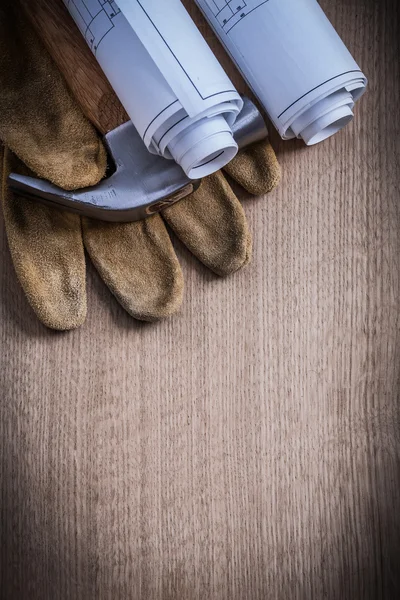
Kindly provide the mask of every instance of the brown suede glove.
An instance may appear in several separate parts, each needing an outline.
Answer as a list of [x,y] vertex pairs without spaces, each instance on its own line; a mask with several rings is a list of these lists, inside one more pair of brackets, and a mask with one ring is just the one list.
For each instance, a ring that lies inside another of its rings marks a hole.
[[[197,192],[159,214],[137,223],[121,224],[103,223],[44,206],[14,195],[7,189],[6,178],[11,170],[29,172],[27,167],[39,176],[69,190],[96,184],[105,174],[106,154],[97,133],[85,118],[71,96],[61,75],[18,9],[15,2],[3,0],[0,9],[0,137],[6,146],[2,149],[2,198],[4,218],[10,249],[17,274],[28,299],[39,319],[50,328],[64,330],[76,328],[84,322],[86,314],[85,249],[105,283],[128,313],[138,319],[151,321],[166,317],[177,311],[182,301],[183,281],[181,269],[165,225],[164,220],[194,255],[217,274],[227,275],[241,268],[250,260],[251,238],[241,205],[221,172],[205,179]],[[227,173],[252,194],[263,194],[275,187],[280,177],[280,170],[270,143],[262,142],[239,154],[226,169]]]

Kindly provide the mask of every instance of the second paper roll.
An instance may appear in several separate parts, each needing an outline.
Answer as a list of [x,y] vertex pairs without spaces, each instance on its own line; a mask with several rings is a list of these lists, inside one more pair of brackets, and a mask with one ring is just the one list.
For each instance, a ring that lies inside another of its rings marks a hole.
[[327,18],[316,0],[195,0],[222,43],[260,101],[283,139],[300,138],[308,145],[316,144],[336,133],[352,120],[354,105],[366,89],[367,82],[366,78]]

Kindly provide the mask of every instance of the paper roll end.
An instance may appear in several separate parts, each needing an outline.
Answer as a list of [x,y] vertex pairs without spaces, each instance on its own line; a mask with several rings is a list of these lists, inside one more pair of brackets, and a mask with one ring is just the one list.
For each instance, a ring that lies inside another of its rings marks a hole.
[[207,176],[221,169],[233,159],[238,151],[238,146],[234,139],[232,132],[225,119],[221,116],[216,116],[198,121],[195,126],[179,136],[168,145],[168,149],[174,159],[182,168],[187,176],[191,179],[199,179]]
[[319,118],[300,133],[302,138],[308,147],[319,143],[329,138],[337,133],[353,120],[355,114],[348,106],[335,109],[329,113]]
[[351,93],[344,90],[339,90],[316,103],[294,121],[291,128],[295,135],[302,140],[309,146],[317,144],[325,140],[334,135],[342,129],[353,120],[354,116],[353,110],[354,106],[354,99]]

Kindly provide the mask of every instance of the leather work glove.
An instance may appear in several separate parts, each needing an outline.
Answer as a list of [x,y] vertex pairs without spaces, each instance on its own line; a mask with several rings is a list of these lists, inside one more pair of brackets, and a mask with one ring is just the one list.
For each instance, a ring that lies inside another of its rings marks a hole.
[[[3,142],[2,155],[2,205],[7,236],[15,270],[31,306],[44,325],[57,330],[69,330],[82,325],[86,315],[86,276],[85,249],[103,280],[126,311],[136,319],[152,321],[171,315],[181,306],[183,288],[182,272],[165,225],[164,220],[192,253],[210,269],[221,276],[229,275],[242,267],[249,261],[251,253],[251,238],[241,205],[221,172],[206,178],[198,191],[159,214],[139,222],[119,224],[101,222],[49,207],[13,194],[7,189],[6,180],[11,170],[38,175],[66,189],[74,189],[96,184],[104,176],[106,168],[106,154],[98,134],[81,112],[52,60],[14,2],[3,0],[0,9],[0,138]],[[250,193],[258,195],[268,192],[278,184],[280,170],[274,153],[268,142],[262,142],[240,153],[224,170]]]

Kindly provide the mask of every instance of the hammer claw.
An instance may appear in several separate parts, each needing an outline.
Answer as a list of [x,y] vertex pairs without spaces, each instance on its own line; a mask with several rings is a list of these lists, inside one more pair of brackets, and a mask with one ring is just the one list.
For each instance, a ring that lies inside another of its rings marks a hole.
[[[44,180],[12,173],[8,179],[9,186],[14,191],[24,196],[38,201],[97,219],[116,222],[127,222],[143,219],[178,201],[194,191],[201,182],[188,179],[181,167],[174,162],[152,154],[148,150],[130,120],[105,135],[104,141],[115,167],[114,173],[95,186],[69,192]],[[250,100],[244,97],[244,107],[237,120],[233,129],[234,136],[240,148],[264,139],[268,134],[264,121],[258,110]]]

